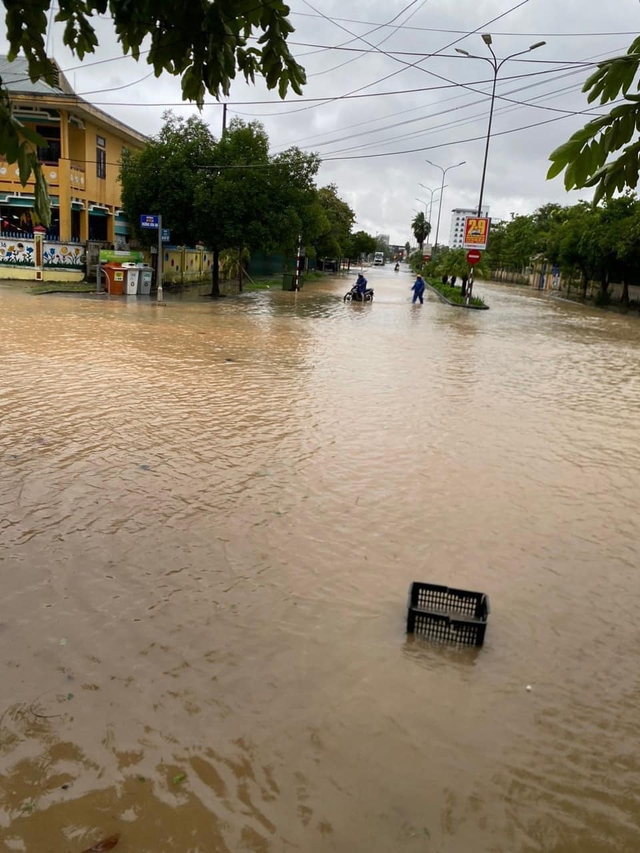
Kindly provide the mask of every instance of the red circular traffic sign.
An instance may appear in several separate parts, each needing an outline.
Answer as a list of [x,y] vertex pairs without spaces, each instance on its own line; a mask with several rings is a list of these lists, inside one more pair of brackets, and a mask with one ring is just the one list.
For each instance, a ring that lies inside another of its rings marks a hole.
[[470,265],[474,265],[478,263],[481,259],[481,252],[476,249],[472,249],[467,252],[466,259]]

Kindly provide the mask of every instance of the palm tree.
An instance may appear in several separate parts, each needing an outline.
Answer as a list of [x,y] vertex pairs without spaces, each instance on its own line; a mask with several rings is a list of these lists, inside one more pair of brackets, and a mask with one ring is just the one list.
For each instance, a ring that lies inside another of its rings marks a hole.
[[431,224],[426,219],[424,213],[420,212],[414,218],[411,224],[412,230],[417,242],[418,242],[421,254],[423,251],[423,246],[424,242],[431,232]]

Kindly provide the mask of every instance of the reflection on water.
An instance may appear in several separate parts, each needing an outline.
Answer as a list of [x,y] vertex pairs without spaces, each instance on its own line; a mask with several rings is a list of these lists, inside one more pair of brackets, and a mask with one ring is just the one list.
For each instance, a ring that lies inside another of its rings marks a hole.
[[[640,780],[635,714],[640,697],[635,671],[638,541],[634,516],[640,493],[637,430],[640,390],[634,368],[640,347],[637,321],[548,300],[523,290],[484,286],[491,312],[456,311],[431,299],[412,309],[409,277],[375,269],[373,305],[343,305],[347,281],[312,283],[296,295],[276,290],[211,302],[191,294],[162,309],[142,301],[31,296],[1,287],[0,396],[3,700],[0,710],[0,840],[9,851],[79,851],[117,831],[123,853],[238,851],[457,851],[592,853],[639,850]],[[486,591],[493,602],[486,643],[482,651],[441,648],[403,635],[407,587],[415,578]]]

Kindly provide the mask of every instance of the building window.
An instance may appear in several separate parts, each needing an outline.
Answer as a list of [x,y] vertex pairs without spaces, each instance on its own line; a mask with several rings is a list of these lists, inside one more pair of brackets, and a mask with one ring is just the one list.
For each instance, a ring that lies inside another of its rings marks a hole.
[[36,131],[45,141],[45,145],[39,146],[37,151],[38,159],[41,163],[57,165],[60,158],[61,151],[60,136],[60,128],[49,126],[36,126]]
[[106,179],[106,141],[104,137],[97,135],[96,138],[96,174],[98,178]]

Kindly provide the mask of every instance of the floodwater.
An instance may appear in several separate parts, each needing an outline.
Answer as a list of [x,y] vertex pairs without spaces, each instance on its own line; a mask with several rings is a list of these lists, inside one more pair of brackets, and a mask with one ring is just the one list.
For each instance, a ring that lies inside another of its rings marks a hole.
[[[251,851],[454,853],[623,853],[640,850],[639,629],[640,322],[562,302],[521,289],[477,285],[492,306],[489,312],[456,310],[427,297],[423,307],[409,305],[411,278],[388,267],[367,273],[377,292],[373,305],[343,305],[346,280],[307,284],[300,294],[267,291],[212,303],[190,296],[159,308],[145,301],[33,295],[0,286],[0,533],[2,548],[0,620],[0,849],[33,853],[77,853],[117,832],[116,853],[207,853]],[[455,650],[407,638],[404,627],[407,587],[416,579],[487,592],[493,608],[483,650]]]

